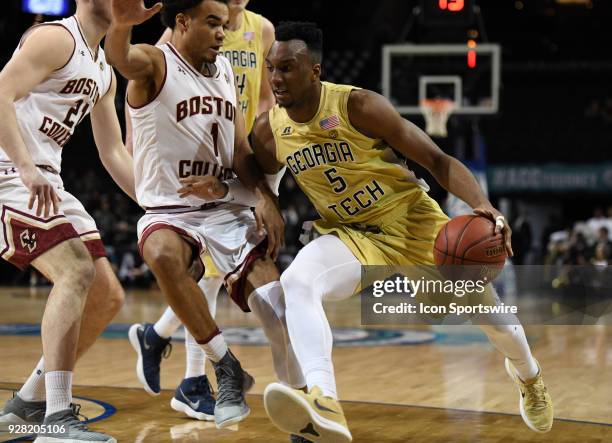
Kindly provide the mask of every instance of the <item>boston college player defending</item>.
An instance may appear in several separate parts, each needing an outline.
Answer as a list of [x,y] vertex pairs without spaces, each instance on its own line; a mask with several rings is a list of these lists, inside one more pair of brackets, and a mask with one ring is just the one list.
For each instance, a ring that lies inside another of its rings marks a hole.
[[[246,131],[250,132],[257,115],[270,109],[274,104],[274,97],[265,76],[265,57],[274,40],[274,25],[264,17],[245,9],[249,0],[232,0],[229,4],[229,21],[225,31],[225,38],[221,51],[229,60],[234,72],[239,94],[238,100],[245,119]],[[129,332],[130,341],[138,356],[136,370],[138,377],[146,392],[158,396],[161,390],[160,377],[160,366],[163,356],[170,345],[171,337],[182,324],[169,306],[155,323],[133,324]],[[186,357],[185,377],[177,388],[170,403],[172,408],[193,418],[204,420],[212,418],[215,403],[205,372],[205,354],[187,331],[185,335]],[[216,269],[210,255],[205,254],[203,259],[206,267],[205,277],[198,283],[206,296],[211,315],[215,317],[217,297],[224,282],[223,276]],[[239,204],[249,207],[256,204],[253,193],[244,192],[240,182],[233,178],[230,182],[232,196],[232,206]],[[126,148],[132,152],[131,119],[126,105]],[[273,176],[266,176],[271,189],[277,190],[283,172]],[[173,29],[168,27],[156,45],[160,45],[171,41]],[[210,196],[210,200],[227,199],[224,192],[219,196]],[[205,176],[200,184],[204,185],[206,179],[212,180],[214,176]],[[276,280],[269,285],[281,285]],[[163,13],[163,17],[171,15]]]
[[[243,396],[253,382],[227,347],[210,313],[205,299],[190,271],[194,263],[201,265],[199,258],[205,248],[221,272],[238,276],[245,273],[256,258],[264,255],[265,244],[261,229],[266,228],[268,234],[267,253],[274,257],[281,245],[284,225],[274,197],[253,159],[246,137],[242,115],[236,109],[236,94],[231,66],[225,58],[217,56],[224,37],[223,28],[229,18],[226,2],[214,0],[168,1],[164,3],[164,18],[175,30],[172,41],[159,47],[129,44],[131,27],[144,21],[161,9],[159,4],[147,10],[139,0],[113,0],[113,23],[106,42],[109,59],[130,82],[128,86],[128,103],[132,120],[137,199],[148,210],[138,224],[139,242],[144,258],[154,273],[170,305],[213,363],[219,388],[214,414],[217,426],[224,427],[242,420],[250,412]],[[256,212],[259,230],[249,209],[229,211],[190,195],[188,182],[182,198],[177,191],[183,186],[181,180],[193,175],[211,175],[229,177],[233,169],[246,187],[255,191],[258,197]],[[238,278],[232,287],[231,295],[244,310],[249,308],[243,293],[279,278],[270,258],[258,261],[267,272],[257,273],[259,280]]]
[[116,79],[99,45],[110,23],[110,6],[105,0],[77,0],[77,14],[67,19],[34,27],[25,34],[13,56],[0,75],[0,197],[1,217],[0,230],[1,254],[4,259],[22,268],[32,265],[54,283],[42,320],[43,357],[20,391],[6,403],[0,417],[0,424],[44,424],[64,432],[39,435],[35,442],[116,442],[111,436],[90,431],[79,421],[71,407],[72,372],[76,361],[92,344],[123,304],[123,292],[109,265],[95,222],[77,199],[64,190],[60,176],[61,154],[77,124],[90,112],[95,141],[104,165],[122,188],[134,198],[134,184],[131,159],[125,151],[114,105]]

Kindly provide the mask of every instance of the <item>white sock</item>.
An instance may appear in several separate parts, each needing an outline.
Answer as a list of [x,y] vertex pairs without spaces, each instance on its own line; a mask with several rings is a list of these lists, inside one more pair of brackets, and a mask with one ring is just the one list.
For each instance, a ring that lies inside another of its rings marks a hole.
[[294,353],[288,334],[285,313],[284,295],[279,281],[274,281],[256,289],[250,294],[247,301],[251,310],[259,319],[267,338],[270,343],[275,371],[279,381],[291,387],[298,389],[307,385],[300,366]]
[[[200,346],[185,328],[186,363],[186,367],[185,378],[197,377],[205,374],[206,355]],[[216,304],[219,291],[223,283],[223,278],[217,277],[208,277],[200,280],[198,284],[205,296],[212,317],[215,318],[216,310]]]
[[480,325],[480,327],[485,333],[494,346],[512,362],[518,373],[521,380],[526,381],[536,376],[538,372],[538,367],[532,355],[522,325]]
[[45,384],[44,358],[41,358],[33,371],[19,391],[18,394],[21,399],[25,401],[29,401],[33,402],[44,401],[46,397]]
[[166,339],[170,337],[174,332],[176,332],[181,325],[181,321],[171,308],[167,307],[163,314],[159,319],[153,326],[156,333],[161,337]]
[[205,368],[206,354],[190,333],[185,329],[186,362],[186,367],[185,378],[199,377],[205,374]]
[[56,412],[69,409],[72,401],[72,377],[73,373],[70,371],[53,371],[45,373],[46,393],[46,399],[47,403],[46,408],[46,417]]
[[220,361],[224,357],[228,350],[227,344],[224,339],[219,330],[217,330],[212,338],[204,341],[197,341],[205,353],[207,358],[216,363]]

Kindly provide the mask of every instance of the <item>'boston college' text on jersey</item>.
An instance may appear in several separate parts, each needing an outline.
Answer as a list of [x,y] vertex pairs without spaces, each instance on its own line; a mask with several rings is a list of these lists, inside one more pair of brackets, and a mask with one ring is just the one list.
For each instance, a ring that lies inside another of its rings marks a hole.
[[158,47],[163,51],[166,65],[166,72],[163,84],[157,96],[149,103],[141,107],[129,107],[133,128],[134,162],[137,198],[140,205],[147,208],[199,206],[204,202],[198,197],[180,198],[176,191],[182,186],[178,179],[194,175],[213,175],[223,179],[232,176],[236,106],[236,93],[231,65],[225,57],[219,55],[209,76],[204,75],[189,64],[171,44],[167,43]]
[[[71,137],[77,124],[87,116],[93,107],[110,89],[112,81],[112,69],[106,62],[103,50],[98,46],[97,55],[92,53],[85,39],[76,17],[73,16],[62,20],[39,25],[27,33],[14,55],[18,53],[23,42],[39,26],[62,26],[70,33],[74,40],[75,46],[69,61],[30,91],[26,96],[15,102],[16,112],[21,135],[35,164],[50,166],[59,173],[61,167],[61,155],[62,149]],[[6,153],[0,147],[0,163],[12,163]]]

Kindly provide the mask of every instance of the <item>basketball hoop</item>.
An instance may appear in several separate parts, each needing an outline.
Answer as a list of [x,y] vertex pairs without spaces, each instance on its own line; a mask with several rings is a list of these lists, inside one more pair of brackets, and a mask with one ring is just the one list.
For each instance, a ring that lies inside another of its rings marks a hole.
[[439,137],[446,137],[448,136],[446,124],[450,115],[455,108],[455,102],[448,99],[439,99],[426,99],[421,101],[420,105],[420,109],[426,121],[426,131],[429,135]]

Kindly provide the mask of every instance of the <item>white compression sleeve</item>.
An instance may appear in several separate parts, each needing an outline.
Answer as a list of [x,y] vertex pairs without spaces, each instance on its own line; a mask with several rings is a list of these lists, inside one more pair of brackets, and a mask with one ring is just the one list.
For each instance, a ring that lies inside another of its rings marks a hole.
[[305,377],[309,390],[318,385],[326,396],[337,398],[336,386],[332,358],[333,339],[331,329],[322,305],[323,300],[341,300],[350,297],[359,285],[361,274],[361,265],[345,244],[334,235],[324,235],[311,242],[301,250],[290,266],[280,277],[285,296],[287,324],[290,339],[297,358]]

